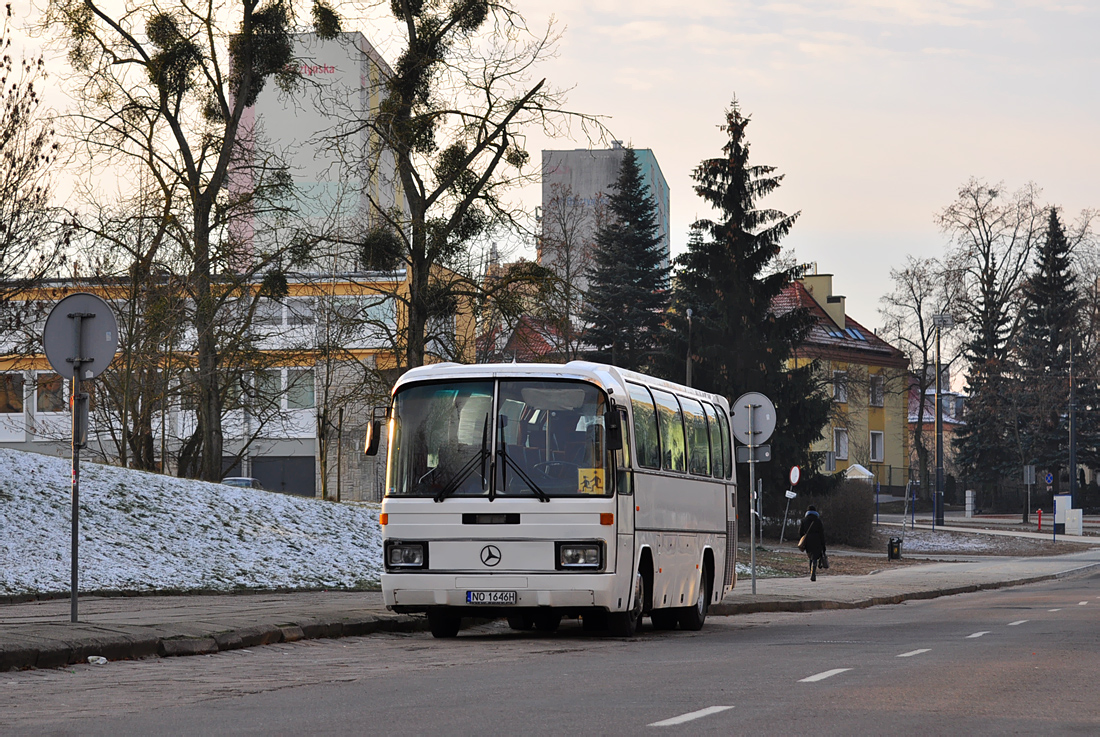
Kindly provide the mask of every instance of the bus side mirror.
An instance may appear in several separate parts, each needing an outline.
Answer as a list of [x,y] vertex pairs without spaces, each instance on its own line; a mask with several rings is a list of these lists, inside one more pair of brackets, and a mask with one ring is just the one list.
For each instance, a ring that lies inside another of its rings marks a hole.
[[623,449],[623,439],[620,415],[617,409],[613,407],[605,413],[606,442],[608,451],[617,451]]
[[377,420],[372,420],[367,424],[364,446],[364,453],[369,456],[373,456],[377,454],[381,436],[381,423]]

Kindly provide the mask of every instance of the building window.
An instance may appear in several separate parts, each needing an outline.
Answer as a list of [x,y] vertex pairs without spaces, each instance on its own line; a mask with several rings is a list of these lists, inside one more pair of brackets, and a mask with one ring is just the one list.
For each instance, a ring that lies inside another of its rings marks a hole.
[[20,373],[0,374],[0,413],[22,413],[24,408],[24,376]]
[[833,378],[833,398],[835,402],[842,403],[847,403],[847,372],[839,371],[834,371]]
[[315,404],[315,396],[314,373],[312,369],[287,369],[287,409],[306,409],[313,408]]
[[64,389],[62,380],[59,375],[51,373],[43,373],[36,376],[36,411],[42,413],[65,412]]
[[877,431],[870,431],[870,461],[880,463],[884,461],[884,433]]
[[871,406],[878,407],[884,406],[885,386],[885,378],[880,374],[872,374],[870,377],[870,394],[869,398]]
[[834,452],[836,460],[848,460],[848,431],[844,428],[834,428]]

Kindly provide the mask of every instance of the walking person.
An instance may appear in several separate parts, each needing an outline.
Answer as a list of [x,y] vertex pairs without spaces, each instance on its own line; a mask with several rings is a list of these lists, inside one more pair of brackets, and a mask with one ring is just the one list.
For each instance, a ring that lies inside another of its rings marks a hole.
[[809,559],[810,565],[811,581],[816,581],[816,574],[819,567],[828,567],[825,563],[826,548],[824,528],[820,515],[814,506],[810,505],[801,523],[799,531],[800,538],[799,548],[805,551]]

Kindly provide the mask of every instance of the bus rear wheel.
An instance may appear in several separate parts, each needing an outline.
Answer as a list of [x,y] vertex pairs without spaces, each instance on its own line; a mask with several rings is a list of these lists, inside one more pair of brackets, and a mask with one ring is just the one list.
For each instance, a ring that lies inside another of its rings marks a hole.
[[432,634],[436,638],[453,638],[457,636],[461,625],[461,617],[453,614],[444,610],[434,609],[428,610],[428,618],[429,628]]
[[678,617],[680,626],[683,630],[694,631],[699,631],[703,627],[706,617],[710,598],[708,568],[704,567],[701,572],[698,590],[697,599],[694,606],[678,609]]
[[547,633],[554,633],[559,627],[562,617],[561,612],[549,611],[539,611],[533,615],[533,624],[536,630]]

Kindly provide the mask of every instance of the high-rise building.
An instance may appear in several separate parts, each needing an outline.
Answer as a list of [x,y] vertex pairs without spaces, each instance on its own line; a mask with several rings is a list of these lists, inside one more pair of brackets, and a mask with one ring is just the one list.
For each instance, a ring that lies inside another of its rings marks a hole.
[[[607,196],[614,193],[625,151],[620,141],[613,141],[611,149],[543,150],[542,155],[542,187],[540,263],[555,270],[559,275],[571,280],[582,290],[588,286],[583,274],[590,263],[596,232],[602,219],[606,216]],[[649,149],[633,149],[642,176],[656,205],[658,230],[664,255],[664,266],[668,265],[670,253],[669,189],[653,151]]]
[[[393,74],[390,68],[361,32],[347,32],[325,41],[313,33],[294,34],[295,62],[299,74],[295,84],[286,89],[271,79],[242,119],[242,147],[251,161],[237,168],[230,189],[250,193],[271,168],[285,166],[294,191],[280,203],[291,216],[281,219],[259,210],[252,217],[234,223],[235,234],[253,247],[294,236],[294,230],[325,238],[321,243],[356,242],[356,236],[375,222],[378,213],[405,207],[392,153],[384,148],[369,126],[384,100],[386,78]],[[317,268],[358,271],[352,252],[334,263],[330,254]]]

